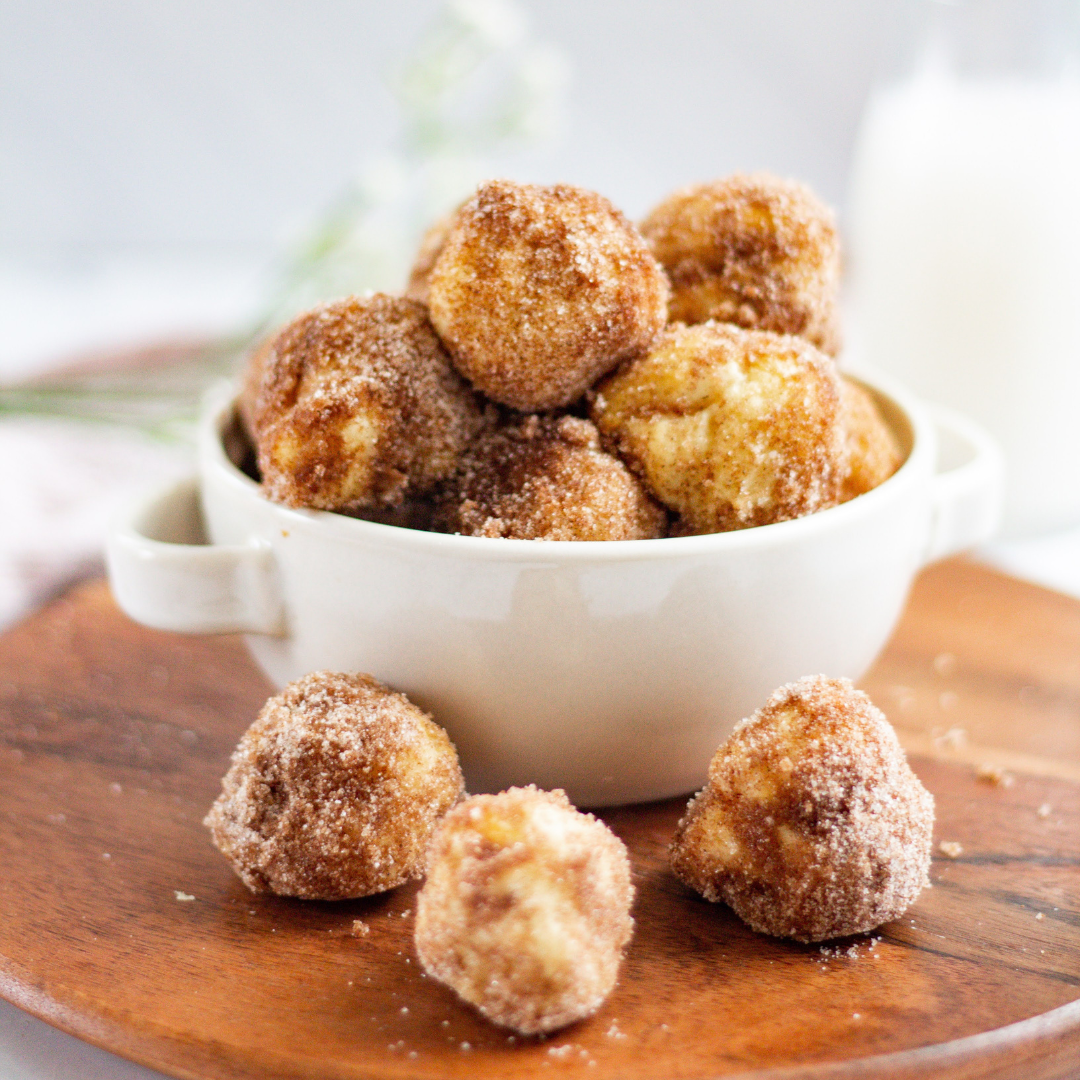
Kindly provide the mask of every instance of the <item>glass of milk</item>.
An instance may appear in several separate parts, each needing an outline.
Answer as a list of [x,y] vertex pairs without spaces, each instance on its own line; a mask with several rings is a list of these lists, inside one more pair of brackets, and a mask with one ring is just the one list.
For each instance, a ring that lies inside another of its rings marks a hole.
[[923,43],[907,75],[873,94],[864,114],[856,152],[851,203],[851,300],[862,353],[868,364],[896,373],[925,398],[951,405],[979,420],[999,439],[1006,457],[1005,536],[1042,533],[1080,521],[1080,81],[1077,15],[1080,3],[1061,0],[927,0]]

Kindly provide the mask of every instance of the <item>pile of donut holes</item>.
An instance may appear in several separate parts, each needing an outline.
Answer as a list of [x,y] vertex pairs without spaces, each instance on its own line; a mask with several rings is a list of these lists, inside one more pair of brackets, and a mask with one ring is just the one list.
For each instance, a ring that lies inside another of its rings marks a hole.
[[674,191],[636,227],[603,196],[577,187],[492,180],[425,234],[404,293],[347,297],[302,314],[250,354],[239,405],[267,497],[281,503],[470,536],[550,540],[633,540],[728,531],[801,517],[862,494],[888,478],[901,462],[901,450],[866,389],[837,370],[840,244],[832,213],[799,183],[756,173]]

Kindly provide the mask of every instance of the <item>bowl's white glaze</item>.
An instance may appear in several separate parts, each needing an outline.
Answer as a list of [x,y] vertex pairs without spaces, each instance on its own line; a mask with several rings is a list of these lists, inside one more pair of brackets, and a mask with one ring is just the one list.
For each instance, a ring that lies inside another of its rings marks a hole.
[[[860,677],[885,643],[902,609],[913,575],[925,562],[985,539],[994,528],[999,484],[996,452],[981,431],[954,415],[934,420],[899,388],[868,382],[908,452],[904,466],[886,483],[849,503],[797,520],[738,532],[648,541],[555,543],[462,537],[413,531],[322,512],[292,510],[270,502],[230,458],[226,448],[234,421],[232,392],[224,389],[210,399],[200,434],[198,487],[181,485],[144,501],[116,524],[108,547],[110,578],[121,607],[148,625],[195,632],[246,631],[253,655],[279,686],[315,669],[365,670],[407,694],[448,729],[458,748],[470,792],[491,791],[522,782],[564,788],[578,805],[595,806],[658,799],[700,787],[709,759],[736,722],[759,705],[775,687],[807,673]],[[935,472],[939,428],[967,460],[943,473]],[[199,502],[210,544],[197,544]]]

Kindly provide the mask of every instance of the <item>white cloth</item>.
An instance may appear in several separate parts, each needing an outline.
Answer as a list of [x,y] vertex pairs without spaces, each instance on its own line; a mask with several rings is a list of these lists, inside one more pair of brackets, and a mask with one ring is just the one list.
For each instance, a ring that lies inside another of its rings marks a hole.
[[0,999],[0,1076],[5,1080],[144,1080],[166,1080],[164,1074],[125,1060],[56,1029]]
[[0,470],[3,526],[0,530],[0,628],[47,600],[73,580],[101,569],[101,551],[108,523],[119,507],[146,488],[193,471],[192,451],[188,446],[158,442],[137,432],[84,423],[28,418],[0,419]]
[[[208,340],[248,324],[266,297],[265,272],[259,260],[217,259],[176,252],[155,258],[109,256],[89,265],[50,271],[0,260],[0,383],[27,378],[60,366],[73,357],[101,356],[146,342]],[[9,624],[79,577],[101,569],[101,551],[108,523],[116,510],[140,491],[194,470],[189,447],[157,441],[134,431],[81,422],[0,416],[0,628]]]

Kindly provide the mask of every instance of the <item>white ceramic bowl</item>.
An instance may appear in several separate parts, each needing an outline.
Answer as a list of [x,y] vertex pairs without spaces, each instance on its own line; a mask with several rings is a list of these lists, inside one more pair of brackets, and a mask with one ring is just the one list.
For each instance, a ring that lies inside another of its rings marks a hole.
[[[577,805],[599,806],[664,798],[700,788],[712,753],[738,720],[760,705],[775,687],[809,673],[860,677],[882,648],[901,612],[913,576],[923,564],[988,538],[996,524],[1001,471],[993,444],[978,428],[955,414],[930,414],[900,389],[876,378],[869,385],[908,452],[904,466],[880,487],[848,503],[798,520],[717,535],[623,542],[543,542],[463,537],[414,531],[316,511],[297,511],[269,502],[228,455],[236,433],[232,390],[212,394],[199,435],[199,480],[171,487],[143,501],[115,523],[106,551],[113,593],[129,616],[154,628],[199,633],[245,632],[254,657],[278,686],[316,669],[364,670],[405,693],[446,727],[457,745],[470,792],[492,791],[523,782],[564,788]],[[940,472],[936,464],[940,433],[953,458]]]

